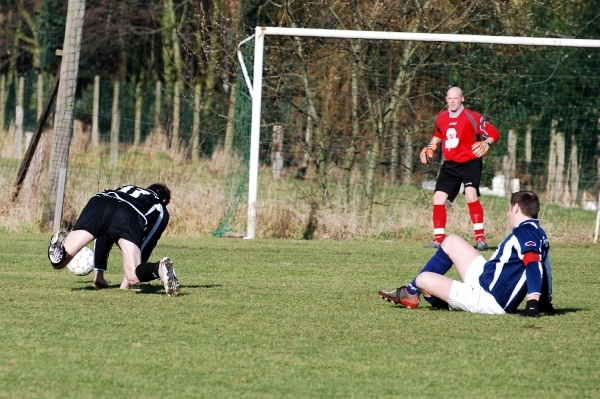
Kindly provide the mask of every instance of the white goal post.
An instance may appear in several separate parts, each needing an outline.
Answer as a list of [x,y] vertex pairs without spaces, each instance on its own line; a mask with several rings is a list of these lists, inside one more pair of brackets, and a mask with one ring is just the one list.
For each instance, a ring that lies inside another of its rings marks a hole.
[[[246,239],[254,239],[256,235],[256,211],[258,187],[259,155],[262,87],[263,73],[264,42],[267,35],[353,39],[442,42],[492,44],[544,46],[579,47],[600,48],[600,40],[578,39],[546,38],[502,36],[447,34],[370,31],[291,28],[272,27],[255,27],[255,34],[241,42],[238,46],[238,55],[252,100],[250,151],[249,164],[247,226]],[[254,38],[254,55],[253,78],[251,82],[241,54],[240,45]],[[595,238],[597,236],[598,224],[597,222]],[[600,218],[600,210],[598,210],[598,218]]]

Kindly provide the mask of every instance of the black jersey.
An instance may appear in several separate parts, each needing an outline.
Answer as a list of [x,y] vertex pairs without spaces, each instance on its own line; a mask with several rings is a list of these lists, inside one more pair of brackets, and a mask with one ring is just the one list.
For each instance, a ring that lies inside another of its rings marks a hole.
[[131,185],[125,185],[113,190],[106,190],[95,195],[100,197],[107,196],[118,200],[127,204],[144,219],[145,226],[143,242],[141,246],[143,260],[147,260],[158,241],[162,233],[166,228],[169,218],[168,212],[156,193],[152,190]]

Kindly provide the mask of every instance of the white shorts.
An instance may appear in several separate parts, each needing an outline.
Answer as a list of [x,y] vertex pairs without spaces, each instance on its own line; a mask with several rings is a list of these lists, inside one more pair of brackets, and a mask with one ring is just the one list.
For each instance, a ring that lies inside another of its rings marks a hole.
[[461,310],[473,313],[490,314],[505,314],[504,309],[498,304],[493,296],[482,288],[479,283],[479,278],[483,271],[486,261],[483,256],[477,256],[469,266],[465,278],[465,282],[453,281],[450,292],[448,304],[450,309],[455,310]]

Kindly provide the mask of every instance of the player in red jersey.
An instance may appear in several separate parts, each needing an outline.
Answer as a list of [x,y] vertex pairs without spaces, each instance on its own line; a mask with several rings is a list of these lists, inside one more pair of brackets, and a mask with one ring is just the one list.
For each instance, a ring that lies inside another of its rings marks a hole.
[[429,163],[437,147],[441,144],[444,161],[441,167],[436,183],[433,199],[433,220],[435,241],[427,247],[438,248],[445,238],[446,212],[445,204],[447,200],[453,202],[460,190],[461,184],[464,184],[464,192],[474,230],[474,239],[479,250],[487,250],[487,246],[484,231],[484,211],[479,199],[479,188],[483,166],[482,158],[488,151],[491,145],[499,140],[499,131],[481,115],[463,106],[464,98],[461,88],[453,87],[448,90],[446,97],[447,108],[436,115],[434,134],[430,142],[420,153],[421,162],[425,164]]

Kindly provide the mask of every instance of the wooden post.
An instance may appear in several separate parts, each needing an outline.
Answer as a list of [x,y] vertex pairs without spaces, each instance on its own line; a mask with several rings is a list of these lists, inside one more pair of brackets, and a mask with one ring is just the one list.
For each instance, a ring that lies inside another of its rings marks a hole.
[[512,189],[512,182],[515,177],[516,173],[516,159],[517,137],[518,135],[516,129],[510,129],[508,136],[508,145],[507,154],[503,158],[503,173],[505,177],[504,184],[504,192],[509,198],[513,190]]
[[597,243],[598,238],[598,234],[600,225],[600,192],[599,190],[597,208],[597,212],[595,226],[595,230],[593,242],[596,243]]
[[155,128],[157,128],[160,124],[161,105],[162,83],[159,79],[156,83],[155,92],[155,109],[154,120]]
[[231,159],[232,153],[234,130],[234,118],[236,117],[235,112],[236,100],[237,84],[235,81],[230,87],[230,96],[229,103],[228,116],[226,128],[226,132],[224,146],[224,167],[226,168],[225,173],[228,173],[229,164]]
[[85,0],[68,0],[67,16],[60,74],[60,85],[58,89],[56,104],[54,127],[48,173],[46,179],[45,199],[47,199],[44,209],[43,222],[46,229],[52,228],[52,215],[58,202],[59,170],[68,168],[68,159],[73,120],[73,115],[77,82],[85,8]]
[[15,124],[16,129],[15,131],[14,154],[14,159],[21,159],[23,152],[23,132],[24,110],[23,106],[24,98],[24,78],[22,75],[18,80],[17,98]]
[[418,123],[413,123],[413,127],[412,132],[409,127],[405,127],[404,138],[404,147],[400,155],[401,159],[400,165],[401,167],[402,183],[409,186],[412,182],[413,174],[413,152],[414,154],[413,145],[413,137],[414,133],[418,131],[420,127]]
[[6,110],[5,111],[6,103],[6,98],[7,94],[6,89],[6,76],[7,75],[4,74],[0,75],[0,132],[4,131],[5,120]]
[[92,117],[92,126],[91,139],[93,148],[97,148],[100,144],[99,121],[99,113],[100,91],[100,78],[97,74],[94,78],[93,104]]
[[140,143],[141,137],[141,125],[142,103],[143,99],[142,92],[142,86],[141,81],[138,81],[136,85],[135,94],[135,113],[134,132],[134,136],[133,147],[134,149],[138,147]]
[[111,167],[117,167],[118,163],[119,141],[119,130],[120,124],[119,115],[120,117],[119,108],[119,94],[120,86],[118,81],[114,83],[113,99],[111,128],[110,141],[110,151]]
[[600,181],[600,119],[598,119],[597,124],[597,131],[598,129],[597,138],[597,149],[596,153],[597,171],[597,181]]
[[565,187],[565,191],[570,191],[570,202],[568,206],[574,206],[577,202],[579,178],[578,150],[577,143],[574,134],[571,137],[571,150],[569,162],[569,171],[570,179],[566,181]]
[[273,173],[273,177],[277,180],[281,178],[281,173],[283,166],[282,150],[283,146],[283,127],[280,125],[274,125],[273,128],[271,155],[272,167]]
[[526,172],[529,173],[529,166],[531,162],[532,158],[532,128],[528,127],[526,131],[525,144],[525,156],[526,168]]
[[565,181],[564,183],[565,160],[565,140],[564,133],[558,132],[556,135],[556,168],[555,179],[554,202],[559,204]]
[[40,73],[37,76],[37,113],[36,118],[39,120],[43,112],[44,103],[43,98],[44,100],[44,80],[43,75],[44,74]]
[[[195,85],[194,108],[193,118],[192,137],[192,160],[195,164],[199,160],[200,144],[201,139],[200,136],[200,126],[201,104],[201,84],[199,80]],[[229,134],[230,125],[229,118],[227,124],[226,137],[226,141]],[[231,115],[231,109],[230,112]]]
[[554,195],[553,194],[556,188],[556,182],[555,178],[556,172],[556,162],[557,158],[556,151],[556,134],[557,120],[552,119],[551,123],[550,138],[551,138],[549,152],[549,157],[548,161],[547,174],[546,195],[548,201],[553,202]]
[[178,154],[180,150],[180,124],[181,102],[181,83],[177,79],[174,84],[173,109],[173,127],[171,139],[171,149],[174,154]]

